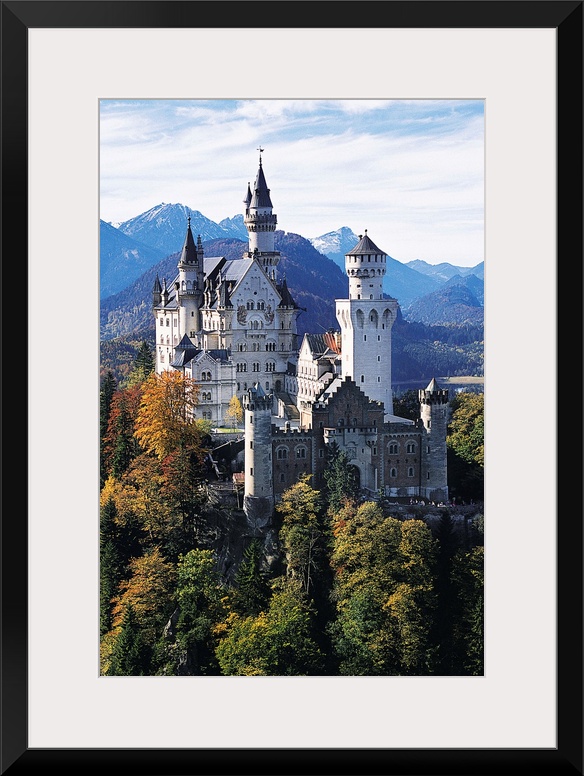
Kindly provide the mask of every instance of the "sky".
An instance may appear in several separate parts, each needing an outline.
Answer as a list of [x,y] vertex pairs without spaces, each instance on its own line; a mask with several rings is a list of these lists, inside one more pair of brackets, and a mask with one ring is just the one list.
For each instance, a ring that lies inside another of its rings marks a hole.
[[243,213],[247,184],[256,178],[260,153],[279,229],[313,238],[347,226],[357,235],[366,233],[381,250],[403,263],[419,258],[433,265],[444,261],[469,268],[484,260],[484,102],[480,100],[291,100],[287,99],[195,100],[100,100],[100,219],[116,224],[128,220],[161,203],[185,205],[216,222]]

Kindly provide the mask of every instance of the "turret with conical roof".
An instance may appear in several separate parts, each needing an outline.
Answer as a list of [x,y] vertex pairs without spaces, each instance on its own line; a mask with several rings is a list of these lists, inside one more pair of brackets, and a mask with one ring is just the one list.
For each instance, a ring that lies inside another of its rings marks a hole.
[[383,299],[383,279],[385,275],[387,254],[375,245],[365,230],[365,234],[359,236],[359,242],[352,250],[345,255],[345,266],[349,281],[349,299]]
[[176,283],[177,300],[179,307],[179,330],[181,335],[193,336],[201,330],[200,309],[203,298],[204,279],[203,260],[203,248],[200,235],[199,234],[196,244],[191,229],[191,219],[189,214],[188,218],[186,234],[178,265],[179,274]]
[[273,277],[274,269],[279,262],[280,256],[279,252],[275,250],[275,234],[277,223],[277,216],[272,211],[273,206],[264,174],[261,155],[264,149],[260,147],[259,166],[254,185],[252,190],[249,185],[244,202],[246,206],[244,220],[249,236],[249,247],[247,257],[256,258],[267,272],[269,276]]
[[157,275],[153,285],[152,293],[153,305],[154,308],[161,304],[161,294],[162,288],[160,283],[159,276]]

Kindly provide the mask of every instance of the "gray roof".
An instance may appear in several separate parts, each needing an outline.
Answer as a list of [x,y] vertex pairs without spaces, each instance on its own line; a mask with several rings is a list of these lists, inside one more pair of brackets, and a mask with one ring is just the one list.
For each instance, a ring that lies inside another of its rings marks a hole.
[[253,195],[249,207],[252,208],[272,208],[273,206],[270,197],[270,190],[268,189],[260,158],[260,164],[254,185]]
[[330,356],[335,357],[340,353],[334,334],[327,332],[323,334],[304,334],[314,358],[317,358],[325,356],[330,357]]
[[346,255],[378,254],[388,255],[376,246],[367,235],[367,230],[365,230],[365,235],[360,237],[360,241],[352,250],[348,251]]

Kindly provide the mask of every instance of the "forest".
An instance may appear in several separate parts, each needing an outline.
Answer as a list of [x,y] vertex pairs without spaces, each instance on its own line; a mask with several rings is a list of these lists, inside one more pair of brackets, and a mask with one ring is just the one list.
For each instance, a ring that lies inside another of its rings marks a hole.
[[[359,498],[345,454],[331,446],[324,489],[315,489],[308,474],[288,489],[274,510],[274,542],[246,533],[243,512],[217,503],[207,465],[211,434],[207,423],[197,417],[198,383],[176,371],[156,375],[150,347],[143,341],[124,380],[118,383],[110,369],[102,375],[100,393],[100,673],[104,676],[362,676],[483,675],[483,666],[483,400],[482,394],[460,393],[451,400],[448,439],[449,490],[453,504],[400,508],[381,497],[370,502]],[[216,552],[221,543],[222,519],[225,526],[241,525],[242,549],[237,563],[227,573]],[[415,396],[405,393],[394,409],[405,416],[413,410]]]

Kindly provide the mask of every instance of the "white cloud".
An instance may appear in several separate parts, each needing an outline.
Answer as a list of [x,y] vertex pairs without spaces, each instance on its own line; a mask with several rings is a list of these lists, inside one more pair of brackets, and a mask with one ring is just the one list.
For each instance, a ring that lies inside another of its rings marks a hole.
[[346,225],[359,234],[366,228],[378,246],[403,262],[414,258],[473,265],[483,260],[484,196],[484,120],[481,101],[399,100],[274,100],[202,101],[164,100],[102,102],[100,137],[101,217],[109,221],[123,221],[161,202],[181,202],[217,221],[241,212],[247,182],[254,180],[258,164],[258,147],[263,147],[264,169],[280,228],[311,238]]

